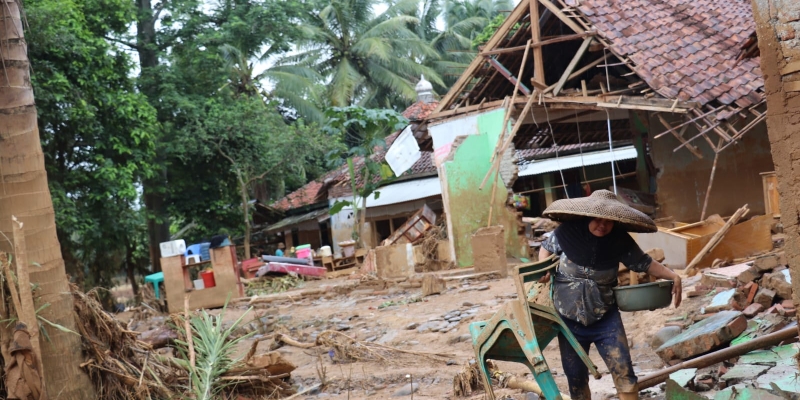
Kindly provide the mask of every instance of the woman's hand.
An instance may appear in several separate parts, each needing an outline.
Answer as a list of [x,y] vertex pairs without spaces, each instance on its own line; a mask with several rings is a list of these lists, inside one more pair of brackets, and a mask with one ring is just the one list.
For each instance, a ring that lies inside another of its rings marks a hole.
[[550,272],[547,272],[545,276],[544,276],[538,280],[538,283],[540,283],[544,284],[549,282],[550,278]]
[[673,297],[674,303],[674,307],[677,308],[680,306],[682,299],[682,284],[681,277],[673,272],[674,276],[672,280],[674,284],[672,290]]
[[682,300],[682,284],[681,277],[676,273],[655,260],[653,260],[646,272],[650,275],[660,279],[667,279],[672,280],[674,284],[672,291],[674,307],[678,308]]

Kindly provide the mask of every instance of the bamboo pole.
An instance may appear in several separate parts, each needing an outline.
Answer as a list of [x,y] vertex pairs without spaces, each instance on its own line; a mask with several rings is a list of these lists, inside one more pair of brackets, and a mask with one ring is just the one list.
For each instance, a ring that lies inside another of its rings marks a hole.
[[[709,199],[710,198],[710,194],[714,180],[717,163],[719,155],[719,152],[715,152],[715,154],[710,175],[709,183],[707,189],[701,214],[701,221],[705,220],[706,213]],[[718,149],[722,144],[722,139],[719,139]]]
[[638,381],[639,389],[640,390],[655,386],[666,381],[670,374],[676,371],[689,368],[704,368],[729,359],[748,353],[752,351],[769,347],[791,339],[797,337],[798,331],[796,327],[790,327],[752,340],[747,342],[724,349],[716,351],[700,357],[677,364],[673,366],[643,377]]
[[697,274],[697,267],[701,260],[719,244],[730,229],[742,218],[750,211],[747,204],[738,210],[734,214],[719,231],[718,230],[711,239],[699,253],[695,257],[686,268],[686,272],[688,276],[693,276]]

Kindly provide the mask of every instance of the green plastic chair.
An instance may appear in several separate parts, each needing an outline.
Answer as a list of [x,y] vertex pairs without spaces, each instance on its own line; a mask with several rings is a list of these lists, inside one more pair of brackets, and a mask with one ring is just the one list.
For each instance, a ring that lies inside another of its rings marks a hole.
[[530,302],[525,290],[525,283],[536,282],[550,271],[554,271],[558,263],[558,257],[552,256],[544,260],[519,266],[513,275],[517,292],[517,299],[507,302],[489,321],[479,321],[471,323],[469,327],[473,342],[473,346],[486,392],[489,400],[495,399],[491,384],[491,378],[486,362],[490,359],[499,361],[518,362],[526,365],[542,390],[544,398],[548,400],[562,400],[561,395],[542,353],[543,349],[560,333],[564,335],[587,366],[590,373],[597,379],[601,378],[598,371],[584,350],[566,326],[554,308],[541,305]]

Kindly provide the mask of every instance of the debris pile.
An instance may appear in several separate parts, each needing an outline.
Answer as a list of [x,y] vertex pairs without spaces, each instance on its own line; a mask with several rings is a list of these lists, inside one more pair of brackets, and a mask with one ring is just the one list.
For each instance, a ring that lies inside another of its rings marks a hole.
[[[703,302],[697,310],[667,321],[667,326],[655,335],[653,343],[657,353],[666,364],[673,365],[716,351],[723,352],[725,347],[747,344],[767,335],[788,330],[796,333],[796,306],[792,300],[791,277],[787,268],[785,254],[781,251],[775,251],[734,265],[704,270],[700,275],[688,279],[694,285],[686,290],[689,301]],[[794,375],[797,370],[796,359],[800,345],[796,344],[797,337],[777,342],[778,347],[752,351],[739,357],[727,357],[726,361],[701,368],[683,369],[670,375],[671,384],[698,392],[714,390],[723,392],[726,399],[737,399],[744,394],[752,395],[767,391],[771,392],[770,396],[782,396],[781,391],[796,393],[800,391],[800,383]]]

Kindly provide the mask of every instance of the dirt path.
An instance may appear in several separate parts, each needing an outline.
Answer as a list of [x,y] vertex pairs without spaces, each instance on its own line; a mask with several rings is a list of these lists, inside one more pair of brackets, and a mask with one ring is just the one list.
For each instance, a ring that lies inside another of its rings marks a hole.
[[[301,399],[372,399],[411,398],[407,395],[392,397],[396,392],[408,384],[410,375],[419,388],[414,398],[453,399],[452,379],[474,356],[468,329],[469,323],[487,319],[515,294],[513,280],[507,278],[494,280],[450,282],[448,291],[441,295],[430,296],[419,301],[420,289],[403,290],[395,288],[380,296],[359,294],[290,303],[254,310],[253,317],[275,313],[278,324],[297,340],[313,342],[318,334],[327,329],[338,330],[356,339],[414,351],[450,353],[446,359],[435,361],[421,357],[393,361],[388,363],[368,362],[338,363],[327,354],[316,356],[313,351],[286,346],[277,350],[298,367],[292,374],[292,381],[302,388],[319,384],[322,369],[328,384],[323,392],[312,392]],[[679,310],[665,309],[652,312],[623,313],[623,318],[631,345],[636,374],[642,376],[663,365],[648,343],[650,338],[670,318],[698,306],[686,300]],[[593,347],[590,356],[603,374],[602,380],[589,382],[596,399],[614,398],[615,392],[608,370]],[[566,392],[566,379],[563,375],[557,343],[553,341],[545,350],[545,357],[562,392]],[[452,320],[456,313],[461,319],[447,332],[418,332],[426,325],[441,325],[440,319],[446,315]],[[500,363],[500,370],[524,374],[528,371],[520,364]],[[508,395],[516,399],[524,399],[526,394],[508,389],[496,391],[497,396]],[[309,282],[305,287],[343,283],[346,278]],[[243,308],[229,310],[226,320],[237,318],[243,312]],[[663,392],[656,388],[649,393],[657,396]],[[259,351],[268,351],[263,341],[259,346]],[[483,398],[482,392],[470,398]],[[249,341],[242,348],[251,346]]]

